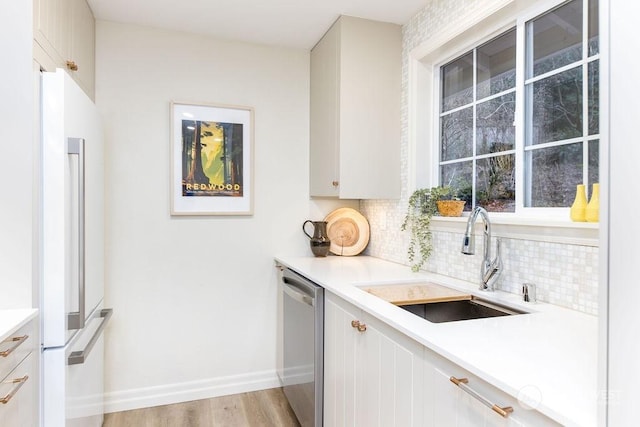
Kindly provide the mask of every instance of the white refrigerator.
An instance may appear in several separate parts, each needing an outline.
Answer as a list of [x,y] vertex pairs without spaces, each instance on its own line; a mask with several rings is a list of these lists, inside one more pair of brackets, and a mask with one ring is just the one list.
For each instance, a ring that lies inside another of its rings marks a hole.
[[40,219],[42,240],[40,305],[42,325],[41,334],[42,401],[41,424],[46,427],[80,426],[84,427],[101,426],[103,421],[104,369],[104,344],[103,331],[113,311],[103,307],[104,283],[104,191],[103,136],[99,116],[94,104],[66,72],[60,68],[55,72],[42,72],[41,87],[41,178],[41,212]]

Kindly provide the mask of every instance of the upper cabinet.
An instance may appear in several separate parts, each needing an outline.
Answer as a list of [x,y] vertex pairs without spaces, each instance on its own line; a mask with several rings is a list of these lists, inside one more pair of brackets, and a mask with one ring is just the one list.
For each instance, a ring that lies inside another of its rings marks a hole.
[[392,199],[400,197],[400,143],[401,51],[401,29],[398,25],[342,16],[311,51],[310,156],[310,195],[320,197],[337,197],[347,199]]
[[53,71],[57,68],[65,68],[78,83],[91,99],[94,99],[95,79],[95,20],[89,6],[85,0],[34,0],[34,57],[44,70]]

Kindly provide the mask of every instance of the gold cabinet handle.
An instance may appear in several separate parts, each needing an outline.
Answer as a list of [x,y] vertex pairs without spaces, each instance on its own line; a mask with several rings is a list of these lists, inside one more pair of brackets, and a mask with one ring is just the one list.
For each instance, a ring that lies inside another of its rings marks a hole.
[[488,399],[472,389],[467,385],[469,381],[467,378],[457,378],[451,375],[450,381],[467,393],[498,414],[504,418],[506,418],[515,410],[511,407],[502,407],[489,401]]
[[360,332],[362,332],[366,331],[367,327],[366,324],[362,323],[358,320],[353,320],[351,321],[351,325],[354,329],[355,328]]
[[24,342],[28,339],[29,335],[23,335],[25,336],[17,337],[13,337],[6,340],[3,342],[12,342],[14,343],[11,347],[6,350],[0,352],[0,357],[5,357],[9,356],[12,352]]
[[69,61],[66,61],[67,68],[71,70],[72,71],[78,71],[78,65],[73,61],[67,60]]
[[11,383],[15,384],[15,385],[11,391],[6,395],[4,397],[0,398],[0,403],[3,404],[7,404],[14,396],[18,391],[25,383],[28,379],[28,375],[25,375],[24,377],[6,381],[5,383]]
[[338,187],[339,185],[339,181],[334,180],[333,182],[332,180],[332,186],[334,187]]

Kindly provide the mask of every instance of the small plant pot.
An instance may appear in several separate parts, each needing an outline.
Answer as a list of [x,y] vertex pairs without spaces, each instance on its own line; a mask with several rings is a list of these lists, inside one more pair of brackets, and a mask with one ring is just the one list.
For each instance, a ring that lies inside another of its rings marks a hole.
[[452,217],[458,217],[462,214],[465,204],[465,200],[440,200],[436,202],[437,204],[438,211],[441,216]]

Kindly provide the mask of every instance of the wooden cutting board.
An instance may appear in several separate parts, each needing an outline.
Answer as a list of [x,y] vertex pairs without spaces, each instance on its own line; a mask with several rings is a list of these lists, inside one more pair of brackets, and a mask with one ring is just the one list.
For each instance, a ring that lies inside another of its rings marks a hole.
[[414,283],[412,284],[403,284],[375,286],[362,288],[364,290],[376,296],[396,305],[403,305],[442,302],[450,301],[471,300],[471,295],[456,290],[432,283]]

